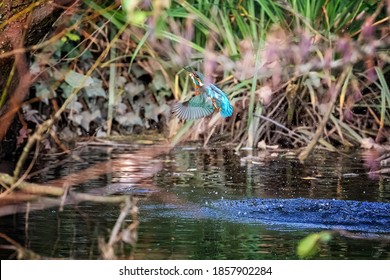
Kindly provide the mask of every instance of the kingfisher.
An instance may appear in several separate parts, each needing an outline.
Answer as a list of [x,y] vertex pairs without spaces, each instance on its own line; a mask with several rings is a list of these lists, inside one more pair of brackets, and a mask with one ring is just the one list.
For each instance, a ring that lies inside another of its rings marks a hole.
[[204,76],[199,72],[187,67],[183,68],[187,71],[194,84],[195,91],[195,95],[187,101],[182,103],[179,102],[173,105],[172,112],[179,118],[185,120],[194,119],[198,119],[209,116],[215,111],[219,111],[223,118],[229,117],[233,114],[233,109],[227,96],[223,91],[213,84],[204,85]]

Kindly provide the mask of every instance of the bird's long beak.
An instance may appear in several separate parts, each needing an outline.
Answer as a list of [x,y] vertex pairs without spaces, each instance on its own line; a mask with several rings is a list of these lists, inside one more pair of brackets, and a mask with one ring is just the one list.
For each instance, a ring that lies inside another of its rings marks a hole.
[[188,72],[193,74],[194,70],[190,67],[187,66],[182,68]]
[[189,76],[190,76],[194,83],[195,84],[198,86],[202,86],[204,85],[201,79],[191,67],[183,67],[183,69],[185,69],[188,73],[189,71]]

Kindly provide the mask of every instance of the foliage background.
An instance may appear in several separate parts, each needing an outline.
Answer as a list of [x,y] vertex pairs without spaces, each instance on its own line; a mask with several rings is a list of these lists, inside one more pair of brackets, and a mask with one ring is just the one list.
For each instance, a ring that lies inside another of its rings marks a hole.
[[[339,145],[350,147],[361,145],[369,147],[385,142],[388,137],[390,95],[388,87],[389,37],[389,1],[312,1],[308,0],[274,1],[201,0],[185,1],[97,1],[87,0],[77,2],[65,11],[54,23],[54,32],[32,48],[30,69],[32,81],[29,99],[23,103],[23,124],[17,136],[17,143],[22,145],[46,120],[54,120],[49,126],[50,136],[42,140],[46,148],[61,146],[62,142],[82,136],[104,137],[158,131],[175,144],[180,141],[201,139],[206,145],[210,140],[234,143],[236,147],[263,147],[274,144],[286,147],[301,147],[314,143],[332,151]],[[193,93],[191,84],[182,67],[189,65],[203,72],[228,94],[235,109],[234,115],[228,119],[222,119],[216,114],[210,118],[183,123],[170,115],[171,102],[188,99]]]

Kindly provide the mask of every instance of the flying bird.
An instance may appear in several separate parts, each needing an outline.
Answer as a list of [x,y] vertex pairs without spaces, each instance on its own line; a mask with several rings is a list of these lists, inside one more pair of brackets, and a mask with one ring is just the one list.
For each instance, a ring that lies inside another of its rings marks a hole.
[[227,96],[223,91],[213,84],[204,84],[204,76],[199,72],[187,67],[183,68],[190,73],[188,74],[192,80],[194,84],[195,92],[195,96],[191,97],[188,101],[184,102],[179,102],[173,105],[172,112],[179,118],[185,120],[195,119],[199,119],[211,115],[215,111],[219,111],[223,118],[229,117],[233,114],[233,109]]

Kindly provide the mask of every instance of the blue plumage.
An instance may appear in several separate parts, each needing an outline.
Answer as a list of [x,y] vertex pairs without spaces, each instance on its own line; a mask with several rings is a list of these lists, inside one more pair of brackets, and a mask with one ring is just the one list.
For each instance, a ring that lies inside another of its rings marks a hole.
[[204,85],[204,76],[200,72],[191,70],[190,68],[183,68],[190,73],[190,76],[193,81],[195,88],[195,96],[190,99],[186,102],[182,103],[177,103],[173,106],[172,111],[178,117],[182,119],[196,119],[200,118],[205,117],[212,114],[215,110],[219,111],[223,118],[229,117],[233,114],[233,109],[227,96],[223,91],[213,84]]
[[207,88],[208,95],[212,98],[216,109],[220,110],[220,112],[221,116],[225,118],[231,116],[233,112],[233,109],[227,96],[224,92],[214,85],[210,84]]

